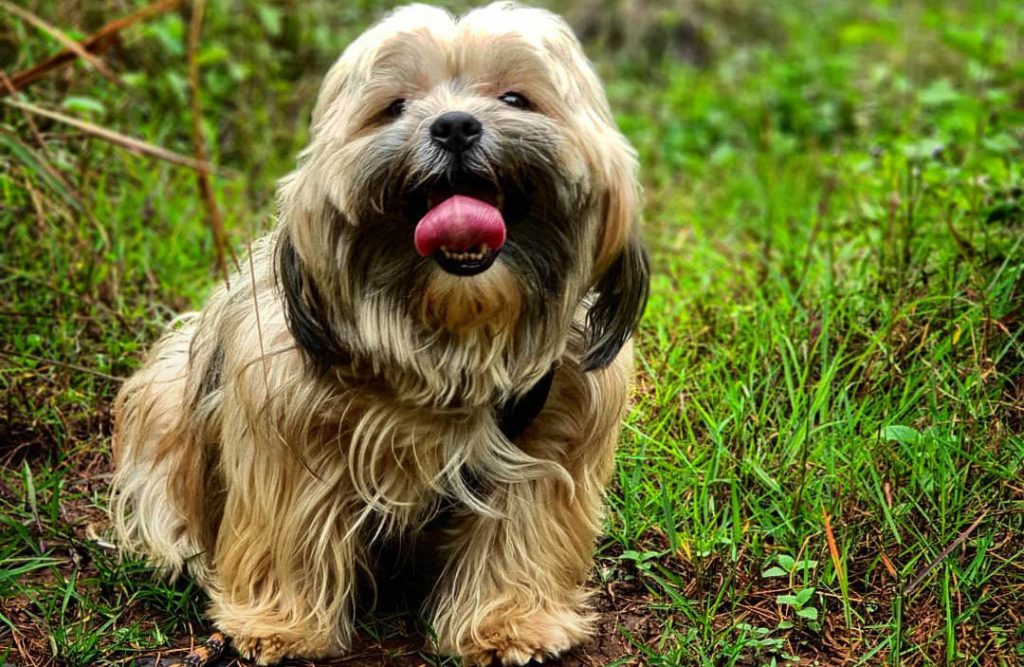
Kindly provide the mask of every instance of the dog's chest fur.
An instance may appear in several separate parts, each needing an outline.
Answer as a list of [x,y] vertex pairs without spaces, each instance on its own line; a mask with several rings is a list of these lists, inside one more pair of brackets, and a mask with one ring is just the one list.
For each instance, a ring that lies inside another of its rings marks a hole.
[[[253,465],[266,469],[264,483],[297,484],[308,494],[301,502],[327,507],[338,498],[348,498],[346,511],[364,526],[384,526],[389,530],[419,527],[441,508],[455,504],[483,514],[489,511],[487,496],[491,489],[541,476],[564,476],[564,471],[538,451],[526,429],[546,421],[543,410],[559,403],[552,399],[570,375],[555,372],[550,361],[531,379],[514,383],[521,388],[508,400],[497,399],[502,393],[488,376],[477,375],[476,382],[487,382],[492,399],[468,403],[468,398],[452,400],[450,407],[438,407],[429,398],[438,394],[414,372],[392,365],[382,374],[368,362],[322,371],[313,369],[284,326],[284,313],[271,280],[257,282],[262,326],[277,332],[277,336],[263,336],[241,315],[251,309],[252,295],[241,282],[236,292],[220,294],[229,306],[218,319],[196,330],[190,353],[191,381],[185,403],[192,416],[186,420],[195,442],[205,443],[205,460],[222,473],[206,485],[227,488],[226,481]],[[189,478],[197,481],[210,476],[187,458],[182,465],[197,468]],[[253,359],[253,351],[268,350],[259,359]],[[236,445],[231,439],[247,440]]]
[[[290,396],[287,391],[271,399],[271,404],[306,404],[312,413],[307,413],[305,428],[310,436],[296,440],[307,444],[305,451],[293,451],[299,475],[305,467],[311,491],[315,488],[327,495],[357,497],[361,506],[352,509],[358,523],[387,532],[421,526],[442,508],[457,504],[473,511],[488,513],[487,496],[490,489],[511,482],[551,474],[552,463],[537,458],[513,442],[532,425],[545,419],[541,413],[554,379],[554,369],[521,398],[509,402],[468,408],[428,409],[399,401],[391,391],[379,384],[361,384],[343,388],[323,389],[319,396]],[[272,421],[275,412],[272,408],[261,415],[261,421]]]

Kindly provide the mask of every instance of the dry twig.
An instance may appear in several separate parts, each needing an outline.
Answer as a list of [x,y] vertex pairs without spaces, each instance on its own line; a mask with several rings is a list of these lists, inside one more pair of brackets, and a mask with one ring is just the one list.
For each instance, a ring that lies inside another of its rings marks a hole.
[[66,33],[37,16],[26,9],[14,5],[6,0],[0,0],[0,8],[34,26],[38,29],[49,34],[62,44],[77,57],[86,61],[106,78],[119,86],[125,87],[125,83],[98,58],[87,50],[83,45],[69,37]]
[[949,544],[944,548],[940,554],[923,569],[911,582],[903,591],[904,596],[910,595],[935,568],[944,561],[955,548],[961,544],[971,535],[981,522],[987,516],[988,510],[983,510],[973,523],[964,530]]
[[[194,0],[189,28],[187,57],[188,64],[194,152],[197,162],[207,163],[206,149],[202,131],[202,118],[198,64],[196,56],[205,4],[205,0]],[[225,259],[225,233],[223,221],[209,177],[205,171],[197,170],[196,174],[200,193],[206,207],[208,222],[211,228],[218,267],[225,281],[230,280]],[[232,252],[232,257],[236,270],[240,270],[237,259]]]
[[21,358],[49,365],[56,366],[91,375],[114,382],[121,383],[125,379],[82,366],[77,364],[21,352],[11,351],[0,351],[0,357],[15,358]]
[[[109,22],[85,39],[77,43],[82,50],[90,54],[104,53],[114,44],[121,31],[137,23],[180,6],[181,0],[159,0],[132,14]],[[11,76],[11,80],[15,89],[21,90],[55,70],[74,62],[80,55],[68,47],[47,59]],[[9,90],[0,90],[0,97],[8,96]]]
[[226,175],[222,170],[218,170],[207,162],[199,161],[192,158],[88,122],[55,111],[42,108],[33,104],[8,98],[0,100],[4,104],[72,126],[88,134],[122,147],[134,153],[158,159],[204,172],[214,172]]

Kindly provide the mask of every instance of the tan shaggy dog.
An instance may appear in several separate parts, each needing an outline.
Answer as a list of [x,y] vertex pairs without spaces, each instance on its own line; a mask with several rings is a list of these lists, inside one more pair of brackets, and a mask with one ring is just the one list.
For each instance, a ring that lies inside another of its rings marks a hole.
[[265,665],[289,657],[312,658],[342,654],[351,646],[357,596],[373,588],[381,552],[426,544],[437,569],[423,607],[441,653],[461,656],[466,663],[518,665],[558,655],[586,637],[593,621],[587,607],[587,580],[632,371],[630,336],[647,300],[648,266],[639,237],[635,154],[613,121],[600,83],[567,24],[547,11],[497,3],[458,18],[422,4],[396,10],[352,43],[326,76],[313,113],[311,137],[295,171],[279,183],[277,229],[255,244],[244,270],[214,292],[201,312],[180,317],[121,391],[116,403],[115,476],[112,513],[123,547],[173,575],[186,571],[198,580],[212,599],[208,614],[244,654]]

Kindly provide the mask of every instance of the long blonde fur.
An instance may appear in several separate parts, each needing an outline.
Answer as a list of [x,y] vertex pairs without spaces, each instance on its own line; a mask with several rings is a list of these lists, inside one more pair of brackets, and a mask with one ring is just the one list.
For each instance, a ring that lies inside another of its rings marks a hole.
[[[121,390],[115,408],[113,519],[123,547],[172,575],[191,573],[211,596],[210,616],[244,654],[266,665],[288,656],[311,658],[342,654],[352,643],[356,592],[371,577],[373,548],[382,538],[417,531],[445,510],[454,512],[440,554],[442,573],[427,603],[440,652],[462,656],[470,664],[518,664],[559,654],[585,638],[591,626],[584,589],[627,394],[633,352],[628,342],[605,368],[584,369],[589,290],[635,236],[638,200],[634,153],[613,123],[599,82],[565,23],[548,12],[500,3],[470,13],[458,21],[445,12],[419,4],[398,10],[352,43],[326,77],[313,114],[311,141],[296,170],[279,184],[279,228],[253,246],[250,267],[216,290],[201,312],[180,317]],[[437,273],[412,311],[400,310],[383,295],[355,291],[346,277],[353,255],[338,235],[338,214],[350,225],[359,226],[358,206],[380,206],[360,176],[357,156],[373,147],[376,135],[368,113],[395,95],[396,82],[412,86],[423,118],[452,107],[494,113],[484,100],[528,83],[541,128],[560,138],[553,154],[574,188],[595,195],[586,209],[578,265],[545,326],[524,324],[524,288],[503,262],[470,281]],[[345,330],[353,360],[316,374],[293,337],[276,262],[282,240],[292,243],[303,266],[318,281],[328,322]],[[513,444],[495,421],[494,403],[532,387],[554,365],[554,386],[541,414]],[[448,84],[456,75],[477,83],[465,90]]]

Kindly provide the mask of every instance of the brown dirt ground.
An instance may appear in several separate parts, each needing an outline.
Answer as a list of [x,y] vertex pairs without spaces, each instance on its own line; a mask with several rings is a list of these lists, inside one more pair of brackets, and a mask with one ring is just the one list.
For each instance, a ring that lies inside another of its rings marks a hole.
[[[594,601],[599,617],[597,629],[592,639],[558,659],[545,662],[549,667],[601,667],[617,661],[623,665],[639,664],[635,652],[623,635],[624,630],[641,642],[658,635],[657,621],[646,608],[650,601],[638,586],[617,583],[599,592]],[[339,658],[322,661],[287,661],[286,665],[298,667],[424,667],[435,663],[419,652],[426,643],[422,635],[410,625],[409,632],[405,636],[373,641],[367,638],[364,633],[349,655]],[[183,642],[177,648],[142,657],[136,663],[140,667],[166,667],[182,659],[190,648],[190,643]],[[254,664],[229,653],[208,667],[249,667]]]

